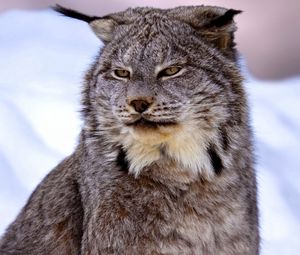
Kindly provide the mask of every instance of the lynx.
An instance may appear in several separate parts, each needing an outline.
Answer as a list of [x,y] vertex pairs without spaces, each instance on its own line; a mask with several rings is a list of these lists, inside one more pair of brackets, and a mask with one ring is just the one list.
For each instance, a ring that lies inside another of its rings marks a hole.
[[101,17],[93,17],[57,5],[56,11],[70,17],[86,21],[104,44],[98,57],[86,75],[82,96],[82,114],[84,122],[77,147],[72,155],[63,160],[38,186],[14,222],[9,226],[0,242],[0,253],[29,255],[44,254],[71,254],[94,255],[98,254],[141,255],[232,255],[236,254],[247,255],[259,254],[258,215],[251,129],[249,125],[248,107],[242,83],[243,79],[239,70],[234,40],[235,24],[232,18],[241,11],[219,7],[203,6],[178,7],[171,9],[135,8]]

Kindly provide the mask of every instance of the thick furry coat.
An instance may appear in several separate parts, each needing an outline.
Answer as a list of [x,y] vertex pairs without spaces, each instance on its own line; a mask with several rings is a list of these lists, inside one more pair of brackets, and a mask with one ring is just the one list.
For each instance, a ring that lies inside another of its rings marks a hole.
[[258,215],[256,197],[256,181],[253,166],[253,156],[247,104],[237,63],[237,56],[234,46],[234,32],[236,28],[232,17],[240,12],[216,7],[197,6],[169,9],[137,8],[101,17],[92,17],[61,7],[55,9],[68,16],[86,21],[105,45],[86,76],[83,92],[82,111],[84,122],[78,145],[74,153],[59,164],[42,182],[35,190],[15,221],[10,225],[0,242],[0,254],[36,255],[41,254],[117,254],[140,255],[161,254],[186,255],[191,254],[227,255],[231,254],[254,255],[259,253]]

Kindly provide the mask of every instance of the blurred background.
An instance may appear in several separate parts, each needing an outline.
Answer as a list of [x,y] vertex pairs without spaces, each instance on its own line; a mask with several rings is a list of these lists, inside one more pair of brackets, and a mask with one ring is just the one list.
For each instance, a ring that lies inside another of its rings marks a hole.
[[254,1],[225,0],[197,1],[182,0],[152,1],[124,0],[120,1],[72,0],[55,1],[49,0],[12,0],[0,2],[0,236],[25,203],[29,195],[46,174],[62,159],[74,150],[81,125],[79,110],[80,91],[83,77],[102,44],[85,23],[58,15],[47,7],[59,4],[92,15],[99,16],[137,6],[151,6],[163,8],[169,8],[181,5],[216,5],[245,11],[235,18],[238,28],[236,35],[237,47],[241,54],[241,65],[245,78],[245,86],[248,93],[251,112],[251,120],[255,136],[255,142],[259,191],[259,200],[262,242],[262,254],[275,255],[279,254],[294,255],[299,254],[300,246],[300,57],[300,2],[296,0],[285,1],[281,0],[273,1],[268,0]]

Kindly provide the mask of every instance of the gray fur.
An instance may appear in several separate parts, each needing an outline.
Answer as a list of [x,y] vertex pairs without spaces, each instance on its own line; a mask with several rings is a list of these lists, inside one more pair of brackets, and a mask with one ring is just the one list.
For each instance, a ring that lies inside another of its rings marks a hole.
[[[73,154],[62,162],[42,181],[16,219],[8,228],[0,242],[0,254],[20,254],[24,255],[47,254],[122,254],[126,255],[151,254],[198,255],[202,254],[217,255],[233,254],[250,255],[259,254],[259,239],[255,173],[253,167],[252,138],[249,122],[248,109],[237,62],[233,39],[235,27],[232,17],[239,12],[217,7],[195,6],[164,10],[149,8],[136,8],[109,15],[103,18],[91,17],[65,9],[57,9],[68,16],[85,19],[97,35],[105,41],[105,45],[86,77],[83,92],[82,111],[84,125],[77,148]],[[149,109],[138,114],[129,103],[133,100],[150,100]],[[161,77],[157,74],[169,66],[179,66],[182,70],[173,77]],[[130,71],[130,79],[117,78],[112,70],[122,68]]]

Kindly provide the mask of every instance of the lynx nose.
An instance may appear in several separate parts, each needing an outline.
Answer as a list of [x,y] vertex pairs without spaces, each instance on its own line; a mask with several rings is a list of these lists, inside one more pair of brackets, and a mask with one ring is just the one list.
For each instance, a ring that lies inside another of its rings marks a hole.
[[140,99],[136,99],[128,100],[128,104],[132,106],[135,110],[136,112],[141,113],[145,112],[150,106],[153,102],[153,99],[151,98],[138,98]]

